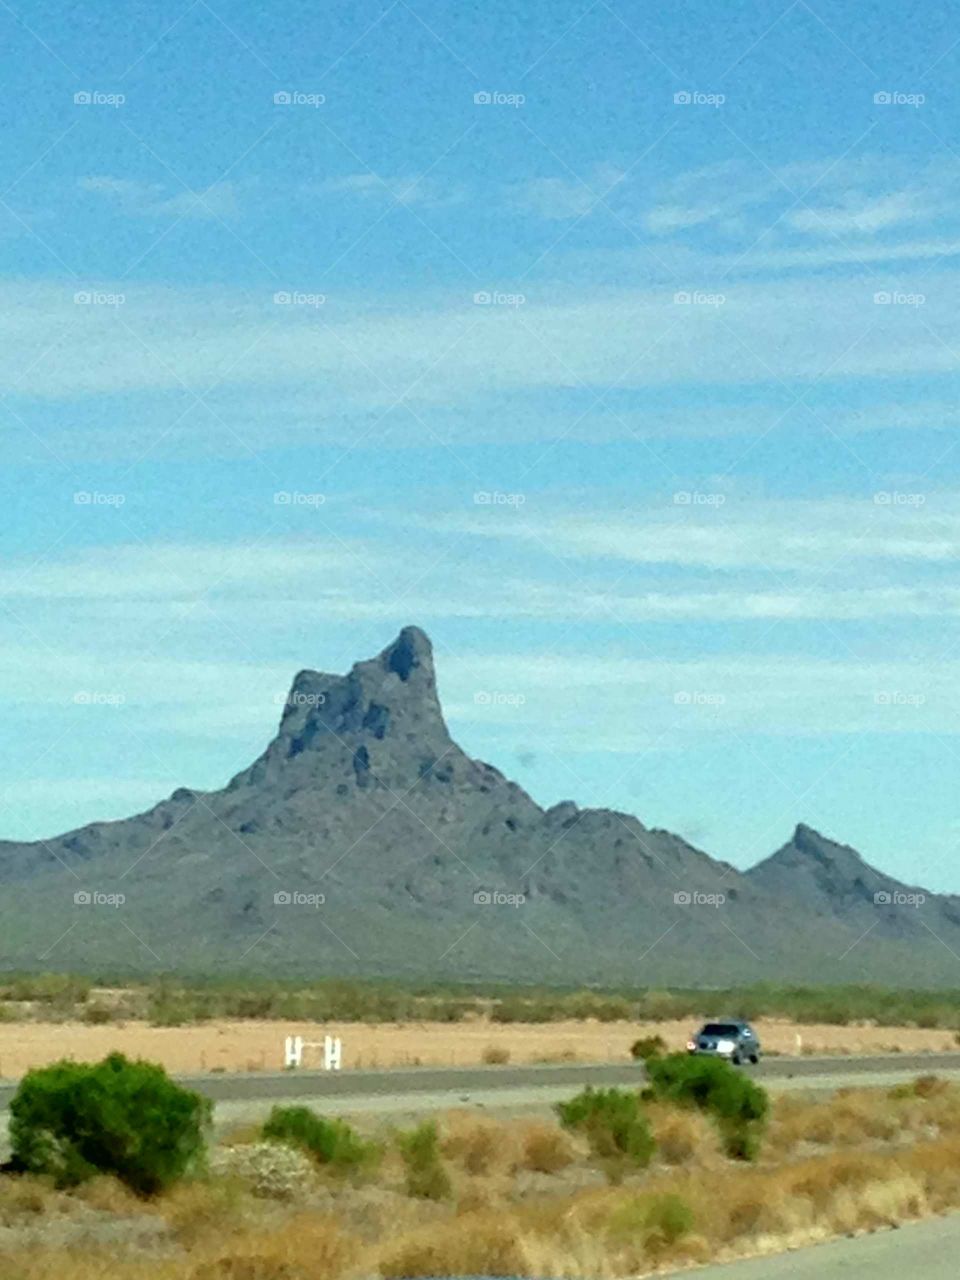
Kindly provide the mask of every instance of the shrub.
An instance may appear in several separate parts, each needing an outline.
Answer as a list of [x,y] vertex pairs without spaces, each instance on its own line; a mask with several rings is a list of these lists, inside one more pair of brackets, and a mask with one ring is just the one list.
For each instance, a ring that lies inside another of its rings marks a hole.
[[83,1015],[84,1022],[93,1025],[101,1025],[113,1022],[114,1012],[110,1006],[97,1002],[85,1004]]
[[687,1202],[680,1196],[673,1192],[634,1199],[619,1207],[610,1218],[608,1228],[615,1235],[633,1236],[639,1233],[643,1238],[645,1248],[653,1253],[663,1252],[692,1231],[695,1219],[693,1211]]
[[201,998],[195,994],[182,991],[173,991],[162,988],[150,993],[147,1006],[147,1017],[153,1026],[175,1027],[205,1021],[210,1015],[209,1010]]
[[631,1056],[636,1060],[647,1061],[652,1058],[663,1056],[667,1048],[665,1040],[658,1034],[640,1038],[631,1045]]
[[531,1121],[520,1134],[521,1146],[521,1163],[524,1168],[533,1171],[548,1174],[554,1174],[569,1166],[576,1157],[570,1139],[559,1129],[551,1125]]
[[661,1058],[653,1058],[646,1064],[650,1085],[649,1094],[656,1099],[694,1106],[712,1115],[718,1124],[727,1154],[733,1158],[754,1159],[757,1154],[760,1135],[768,1112],[768,1097],[764,1090],[721,1059],[695,1055],[674,1054]]
[[98,1173],[112,1174],[139,1195],[152,1195],[170,1186],[204,1155],[204,1131],[212,1115],[212,1102],[172,1081],[161,1066],[142,1061],[132,1061],[115,1052],[98,1064],[63,1062],[27,1073],[10,1105],[10,1136],[14,1166],[24,1171],[51,1175],[59,1186],[77,1185]]
[[585,1133],[594,1155],[603,1160],[618,1160],[637,1167],[645,1167],[649,1162],[656,1147],[637,1094],[614,1088],[597,1090],[589,1087],[569,1101],[557,1104],[556,1111],[565,1128]]
[[508,1049],[503,1046],[493,1045],[489,1045],[484,1048],[482,1055],[482,1059],[485,1064],[492,1065],[504,1065],[508,1063],[510,1059],[510,1053]]
[[211,1171],[238,1178],[247,1185],[254,1196],[261,1198],[289,1200],[301,1195],[316,1185],[316,1166],[306,1153],[298,1148],[271,1142],[264,1142],[226,1148],[216,1153],[211,1159]]
[[913,1083],[913,1090],[916,1096],[923,1098],[931,1098],[949,1092],[950,1086],[947,1081],[933,1074],[926,1074],[917,1077]]
[[71,1011],[76,1004],[84,1003],[90,993],[91,983],[86,979],[66,974],[41,974],[25,976],[4,985],[4,997],[15,1002],[34,1002],[52,1007],[62,1012]]
[[514,1169],[517,1158],[517,1147],[512,1130],[490,1119],[468,1112],[453,1112],[443,1120],[441,1150],[446,1158],[460,1164],[469,1174],[488,1174],[497,1169]]
[[449,1197],[452,1190],[449,1175],[440,1158],[437,1125],[431,1121],[425,1121],[410,1131],[398,1133],[396,1137],[397,1145],[404,1163],[406,1172],[406,1188],[409,1195],[422,1199],[439,1200]]
[[364,1140],[344,1120],[322,1117],[306,1106],[274,1106],[263,1127],[262,1135],[265,1140],[284,1143],[307,1152],[318,1164],[340,1173],[357,1173],[365,1171],[378,1162],[381,1151],[377,1144]]

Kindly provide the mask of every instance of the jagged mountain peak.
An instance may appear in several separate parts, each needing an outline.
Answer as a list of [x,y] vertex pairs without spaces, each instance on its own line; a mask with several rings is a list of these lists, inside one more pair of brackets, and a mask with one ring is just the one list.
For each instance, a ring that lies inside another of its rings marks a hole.
[[356,662],[344,676],[304,668],[296,675],[284,705],[278,732],[261,757],[231,781],[230,789],[273,782],[292,764],[302,771],[304,758],[328,781],[340,773],[345,758],[357,776],[388,778],[398,785],[410,785],[424,761],[448,752],[452,747],[437,694],[431,641],[423,630],[408,625],[377,656]]
[[851,848],[826,836],[806,823],[800,822],[796,826],[790,843],[799,850],[806,852],[816,853],[828,850],[841,850],[851,853],[856,853]]
[[844,880],[880,877],[866,862],[857,851],[826,836],[807,824],[802,822],[797,824],[791,838],[773,854],[753,867],[747,874],[759,880],[784,875],[795,875],[829,880],[834,888]]

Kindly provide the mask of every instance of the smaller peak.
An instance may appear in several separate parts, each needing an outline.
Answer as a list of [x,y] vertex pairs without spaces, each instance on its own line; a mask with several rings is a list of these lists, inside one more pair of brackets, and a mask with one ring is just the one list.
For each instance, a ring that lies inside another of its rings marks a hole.
[[568,800],[564,800],[554,805],[547,810],[545,815],[547,820],[563,822],[578,817],[581,811],[575,802]]
[[826,838],[819,832],[807,824],[801,822],[796,825],[792,840],[792,844],[801,845],[814,841],[818,843],[826,842]]
[[818,852],[828,849],[852,851],[848,847],[833,839],[825,836],[814,828],[802,822],[796,825],[791,842],[793,846],[803,851]]

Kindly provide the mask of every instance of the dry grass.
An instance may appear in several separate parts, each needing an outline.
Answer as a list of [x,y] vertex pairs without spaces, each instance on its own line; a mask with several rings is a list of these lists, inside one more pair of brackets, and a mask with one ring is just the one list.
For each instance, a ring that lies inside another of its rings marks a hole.
[[62,1211],[61,1198],[47,1179],[26,1176],[17,1178],[0,1178],[0,1226],[20,1225],[24,1220]]
[[512,1173],[517,1166],[519,1158],[518,1146],[514,1130],[504,1124],[469,1111],[455,1111],[444,1115],[441,1124],[441,1153],[467,1173],[473,1175],[487,1175],[493,1173]]
[[295,1204],[264,1203],[222,1177],[187,1182],[147,1205],[107,1178],[67,1195],[37,1178],[0,1178],[0,1223],[29,1232],[45,1220],[93,1211],[119,1222],[146,1213],[168,1225],[162,1249],[148,1257],[118,1245],[108,1256],[89,1247],[67,1253],[30,1246],[0,1258],[0,1275],[27,1280],[238,1280],[364,1280],[368,1277],[500,1274],[568,1280],[608,1280],[653,1269],[773,1251],[960,1207],[960,1090],[928,1077],[893,1090],[847,1090],[820,1102],[789,1096],[775,1100],[764,1155],[755,1166],[725,1160],[712,1124],[697,1113],[663,1105],[651,1106],[649,1120],[660,1145],[654,1165],[611,1188],[591,1182],[587,1155],[556,1125],[544,1122],[506,1123],[465,1110],[445,1114],[440,1123],[442,1153],[453,1174],[453,1199],[433,1202],[406,1197],[397,1152],[388,1152],[375,1187],[324,1187]]
[[828,1103],[789,1094],[778,1099],[772,1113],[772,1122],[765,1147],[768,1158],[783,1159],[802,1151],[809,1145],[832,1148],[877,1147],[960,1134],[960,1090],[934,1076],[922,1076],[912,1083],[888,1091],[872,1089],[847,1089],[838,1091]]
[[63,1280],[64,1275],[74,1280],[338,1280],[353,1273],[363,1248],[344,1234],[336,1222],[327,1217],[307,1216],[290,1221],[280,1230],[241,1229],[217,1241],[209,1241],[191,1251],[188,1256],[119,1262],[112,1254],[95,1251],[71,1252],[67,1259],[62,1253],[41,1251],[17,1260],[16,1280]]
[[[431,1021],[398,1024],[325,1022],[325,1030],[342,1038],[344,1068],[365,1067],[471,1065],[483,1062],[487,1050],[503,1051],[513,1063],[629,1060],[630,1046],[644,1036],[661,1035],[671,1051],[683,1049],[696,1019],[659,1022],[572,1020],[535,1024],[490,1022],[485,1016],[458,1023]],[[297,1033],[312,1041],[317,1027],[311,1022],[223,1019],[194,1025],[163,1027],[134,1022],[93,1025],[88,1023],[0,1022],[0,1064],[4,1077],[19,1077],[29,1069],[59,1060],[67,1042],[76,1060],[97,1061],[114,1050],[162,1064],[171,1073],[281,1069],[283,1036]],[[956,1049],[953,1031],[938,1029],[873,1027],[868,1025],[797,1024],[785,1019],[760,1018],[755,1021],[766,1052],[788,1056],[800,1053],[851,1055],[895,1051],[907,1053],[948,1051]]]
[[577,1159],[577,1151],[571,1138],[567,1133],[555,1125],[538,1122],[529,1122],[520,1128],[518,1135],[521,1167],[529,1171],[547,1174],[555,1174],[570,1166]]
[[696,1163],[703,1167],[718,1167],[726,1162],[718,1130],[713,1121],[701,1111],[656,1102],[647,1106],[647,1110],[656,1144],[655,1159],[673,1167]]
[[182,1246],[189,1247],[205,1240],[231,1235],[241,1229],[244,1223],[264,1214],[262,1205],[238,1183],[228,1179],[199,1179],[182,1182],[165,1195],[158,1209],[169,1225],[175,1238]]

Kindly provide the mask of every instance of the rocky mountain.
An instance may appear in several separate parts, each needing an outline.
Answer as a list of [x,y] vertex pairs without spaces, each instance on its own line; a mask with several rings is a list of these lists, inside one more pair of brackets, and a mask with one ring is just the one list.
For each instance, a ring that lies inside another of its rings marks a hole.
[[745,873],[753,884],[777,897],[791,900],[807,916],[835,920],[840,924],[869,931],[872,938],[909,939],[926,945],[933,933],[951,947],[960,937],[960,896],[933,894],[919,886],[905,884],[871,867],[854,849],[828,839],[804,824],[798,824],[791,840],[774,854]]
[[879,874],[854,852],[801,825],[781,851],[744,874],[667,832],[649,829],[632,815],[563,803],[546,810],[491,765],[469,758],[449,736],[437,695],[431,645],[422,631],[408,626],[382,653],[339,676],[305,669],[295,677],[276,735],[261,756],[219,791],[179,790],[147,812],[119,822],[95,823],[52,840],[0,844],[0,967],[118,973],[161,970],[308,975],[337,974],[564,983],[703,984],[773,980],[934,984],[956,981],[960,968],[960,899],[924,895]]

